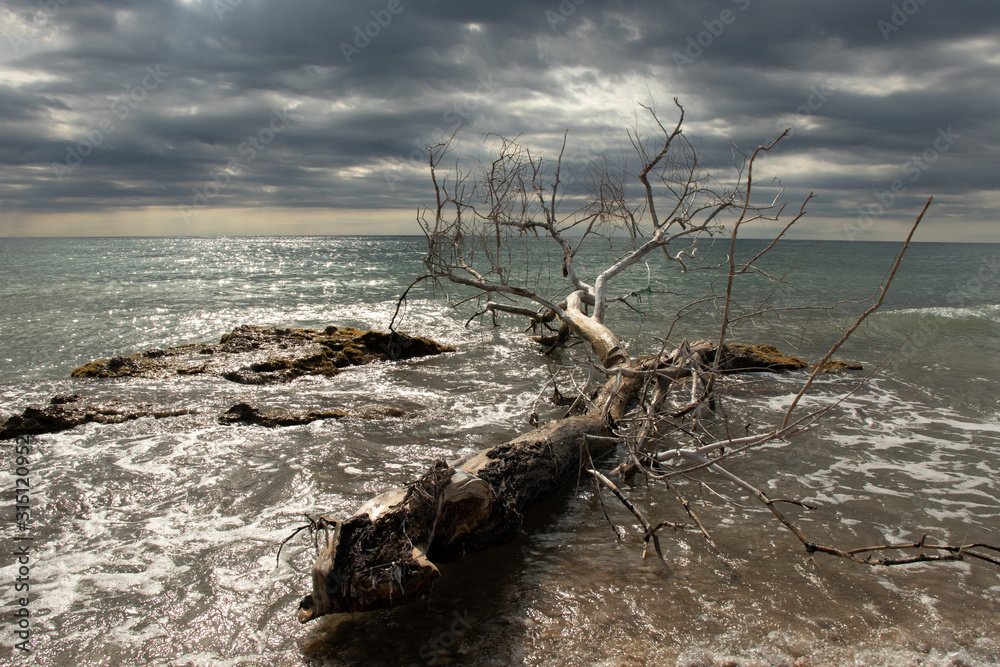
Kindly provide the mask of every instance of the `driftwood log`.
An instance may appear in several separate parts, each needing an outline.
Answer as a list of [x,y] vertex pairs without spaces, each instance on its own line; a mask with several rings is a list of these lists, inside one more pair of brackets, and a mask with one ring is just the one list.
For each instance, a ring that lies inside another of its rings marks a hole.
[[[693,366],[713,363],[717,350],[705,341],[686,345],[668,356],[643,358],[633,364],[616,340],[601,338],[606,344],[594,348],[611,367],[601,369],[612,376],[600,390],[585,413],[554,421],[508,442],[447,463],[438,460],[425,475],[403,488],[393,489],[372,499],[346,520],[320,519],[317,523],[327,536],[312,570],[312,592],[301,601],[297,617],[304,623],[326,614],[374,610],[428,597],[440,573],[435,563],[454,562],[469,554],[511,541],[520,534],[524,511],[559,493],[563,487],[580,479],[589,461],[608,455],[618,442],[613,429],[652,376],[654,386],[690,377]],[[785,356],[770,346],[726,345],[717,370],[722,373],[762,371],[776,372],[807,367],[806,362]]]
[[549,424],[509,442],[450,463],[438,462],[424,475],[403,489],[394,489],[371,500],[346,521],[327,521],[328,538],[312,569],[312,593],[300,603],[298,618],[303,623],[325,614],[371,610],[426,598],[440,574],[434,562],[444,563],[511,540],[519,535],[525,510],[554,494],[565,482],[576,478],[585,459],[584,448],[596,459],[610,451],[613,441],[606,423],[599,415],[579,415]]
[[427,598],[440,573],[434,562],[444,563],[511,540],[520,534],[524,511],[559,492],[566,484],[579,478],[588,463],[609,453],[616,444],[612,425],[624,416],[628,405],[643,386],[650,370],[667,379],[690,374],[690,363],[703,361],[709,345],[697,345],[685,355],[645,359],[634,364],[611,331],[576,311],[584,326],[572,326],[575,332],[589,342],[603,365],[602,370],[612,375],[589,404],[586,413],[554,421],[505,443],[449,463],[439,461],[417,481],[374,498],[345,521],[323,519],[319,522],[327,537],[312,570],[312,592],[299,603],[298,619],[304,623],[326,614],[371,610]]
[[[551,496],[580,474],[585,452],[597,459],[613,447],[611,423],[622,415],[634,389],[641,385],[633,378],[618,377],[606,383],[586,413],[555,421],[506,443],[450,463],[438,462],[423,476],[403,489],[392,490],[372,500],[346,521],[322,520],[328,537],[312,569],[312,592],[299,603],[298,619],[304,623],[326,614],[382,608],[408,601],[427,598],[439,574],[434,562],[454,561],[467,554],[510,541],[519,534],[524,510]],[[630,358],[614,333],[584,313],[583,305],[571,295],[562,321],[589,344],[605,368],[630,368]]]

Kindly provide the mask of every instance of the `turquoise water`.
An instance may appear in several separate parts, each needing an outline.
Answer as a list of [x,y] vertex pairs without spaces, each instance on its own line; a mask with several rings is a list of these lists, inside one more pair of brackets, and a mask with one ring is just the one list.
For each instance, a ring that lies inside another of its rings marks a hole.
[[[814,568],[788,534],[722,481],[684,482],[684,490],[711,526],[728,564],[709,553],[696,533],[664,536],[667,570],[643,559],[632,517],[608,502],[608,512],[629,535],[619,544],[590,488],[572,490],[533,517],[528,536],[450,567],[429,605],[327,620],[303,628],[293,618],[315,554],[302,537],[274,563],[277,546],[307,513],[346,517],[373,494],[408,481],[434,461],[496,444],[524,431],[533,408],[545,419],[555,412],[536,398],[554,373],[563,390],[587,378],[581,347],[543,358],[525,341],[517,318],[465,322],[478,308],[450,309],[464,295],[421,286],[411,294],[401,329],[458,347],[444,358],[354,369],[335,378],[307,378],[282,387],[239,387],[218,379],[70,381],[68,372],[85,361],[156,347],[216,339],[241,324],[387,328],[402,289],[422,272],[420,237],[214,238],[0,239],[0,415],[46,402],[53,393],[196,408],[199,414],[179,419],[90,426],[38,439],[33,464],[37,551],[32,570],[34,664],[294,665],[355,664],[637,664],[789,663],[802,656],[813,664],[1000,664],[1000,575],[987,565],[965,563],[883,571],[823,560]],[[739,472],[777,495],[809,497],[822,506],[800,520],[818,539],[858,547],[891,539],[1000,540],[1000,245],[914,244],[884,306],[838,356],[866,364],[889,363],[881,377],[844,402],[823,428],[734,463]],[[817,359],[863,303],[842,303],[834,316],[800,307],[872,296],[899,249],[899,243],[783,242],[737,289],[737,314],[767,310],[768,315],[744,320],[734,336]],[[720,246],[685,274],[658,257],[613,285],[633,309],[617,303],[608,318],[636,355],[658,350],[668,330],[671,343],[712,335],[717,317],[709,266],[725,258]],[[415,417],[374,422],[321,422],[278,430],[219,426],[214,417],[239,400],[270,406],[357,407],[373,396],[421,406]],[[803,378],[785,375],[737,391],[725,404],[734,422],[771,423]],[[658,520],[683,521],[668,492],[638,483],[628,492]],[[528,243],[515,265],[558,295],[558,270],[537,270],[545,251]],[[853,388],[854,376],[822,379],[809,405],[817,405]],[[621,247],[594,244],[579,258],[592,271]],[[6,444],[0,482],[9,490],[15,467]],[[738,258],[752,257],[764,244],[748,240],[738,245]],[[0,582],[10,590],[15,568],[0,562]],[[678,321],[676,310],[701,297],[701,306]],[[11,636],[4,636],[0,656],[11,656]]]

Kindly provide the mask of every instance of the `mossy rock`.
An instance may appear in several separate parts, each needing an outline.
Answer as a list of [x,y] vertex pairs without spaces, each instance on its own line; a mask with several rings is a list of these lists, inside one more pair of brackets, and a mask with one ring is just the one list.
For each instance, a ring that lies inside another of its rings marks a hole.
[[331,325],[322,330],[281,328],[243,325],[222,336],[217,345],[193,344],[153,350],[90,362],[75,369],[71,375],[79,378],[167,377],[173,375],[213,375],[244,384],[273,384],[287,382],[306,375],[335,376],[344,368],[384,360],[394,361],[443,353],[455,349],[425,338],[413,337],[397,332],[364,331],[353,328],[340,328]]
[[[734,343],[725,346],[719,369],[723,373],[762,372],[783,372],[809,369],[810,372],[816,368],[816,363],[811,365],[797,357],[786,355],[772,345],[765,344],[751,345]],[[849,370],[863,370],[863,365],[837,360],[831,360],[824,365],[822,373],[837,374]],[[714,363],[716,350],[711,348],[705,354],[706,363]]]
[[218,417],[218,423],[225,425],[256,425],[270,428],[302,425],[321,420],[339,420],[348,418],[367,419],[378,419],[390,417],[406,417],[414,411],[400,406],[382,405],[370,406],[359,412],[351,412],[339,409],[302,411],[298,410],[274,409],[263,410],[245,403],[238,403]]
[[159,363],[150,359],[143,354],[124,356],[90,362],[76,369],[71,373],[71,377],[102,377],[115,378],[141,375],[158,367]]
[[80,402],[80,395],[56,396],[51,398],[49,405],[42,407],[27,407],[19,414],[15,414],[4,420],[0,417],[0,440],[11,439],[18,437],[62,432],[92,422],[107,424],[114,424],[146,417],[158,419],[183,415],[193,414],[194,410],[153,410],[147,405],[142,404],[130,407],[96,405]]
[[781,372],[805,369],[809,365],[800,358],[785,355],[774,346],[765,344],[757,345],[734,344],[724,346],[724,351],[719,367],[720,371],[725,373],[746,372]]

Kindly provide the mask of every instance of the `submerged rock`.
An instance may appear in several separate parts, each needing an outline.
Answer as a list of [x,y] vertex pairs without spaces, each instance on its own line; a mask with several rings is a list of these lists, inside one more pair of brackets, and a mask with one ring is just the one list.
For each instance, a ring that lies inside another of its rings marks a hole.
[[[765,344],[751,345],[734,343],[723,346],[723,352],[718,369],[723,373],[772,372],[776,373],[816,368],[816,364],[811,365],[797,357],[785,355],[774,346]],[[836,360],[832,360],[824,364],[822,372],[832,374],[840,373],[846,370],[863,370],[863,365]],[[716,349],[712,347],[704,353],[707,364],[715,361]],[[693,344],[697,346],[703,342]]]
[[[190,344],[146,351],[87,363],[72,371],[73,378],[165,378],[175,376],[210,375],[245,384],[270,384],[285,383],[306,375],[335,376],[344,368],[384,360],[394,361],[444,353],[455,349],[427,339],[394,332],[367,331],[329,326],[322,330],[284,328],[243,325],[222,336],[218,344]],[[125,406],[84,404],[79,394],[53,397],[46,407],[28,407],[21,413],[0,420],[0,439],[60,432],[88,423],[119,423],[144,417],[162,418],[197,413],[193,410],[154,410],[147,403]],[[301,424],[323,419],[400,417],[410,414],[413,409],[388,405],[372,405],[357,412],[341,410],[261,410],[240,402],[217,419],[222,424],[251,423],[274,427]]]
[[261,410],[246,403],[237,403],[218,418],[219,423],[227,425],[240,424],[251,424],[269,427],[291,426],[307,424],[317,420],[332,419],[338,420],[352,417],[370,419],[389,417],[403,417],[413,412],[402,408],[387,406],[373,406],[356,413],[338,409],[299,411],[280,409]]
[[70,375],[79,378],[112,378],[135,377],[160,378],[175,375],[212,375],[243,384],[271,384],[284,383],[306,375],[335,376],[345,367],[365,364],[380,360],[399,360],[438,354],[455,349],[431,340],[395,332],[362,331],[357,329],[328,326],[324,331],[243,325],[224,335],[217,345],[191,344],[159,349],[90,362],[75,369]]
[[146,417],[161,418],[193,414],[194,410],[154,410],[147,406],[139,405],[129,408],[117,408],[78,403],[79,396],[54,396],[44,408],[26,407],[21,414],[11,416],[0,423],[0,440],[30,435],[38,435],[65,431],[87,423],[115,424]]

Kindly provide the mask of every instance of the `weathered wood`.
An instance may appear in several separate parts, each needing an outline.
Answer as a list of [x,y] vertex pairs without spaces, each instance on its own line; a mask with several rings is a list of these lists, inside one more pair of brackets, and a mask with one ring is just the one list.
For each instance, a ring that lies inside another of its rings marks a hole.
[[[525,510],[552,496],[582,473],[584,447],[595,460],[609,452],[616,442],[611,427],[624,417],[631,403],[649,381],[659,386],[662,396],[668,383],[689,378],[693,372],[703,374],[716,355],[709,342],[685,343],[669,357],[645,357],[632,364],[616,339],[601,323],[577,311],[575,333],[585,335],[597,355],[609,365],[599,369],[610,377],[594,397],[588,414],[552,422],[511,441],[448,463],[437,461],[424,476],[404,488],[391,490],[370,501],[344,522],[324,520],[334,527],[312,569],[313,592],[300,603],[299,620],[304,623],[325,614],[370,610],[427,598],[440,574],[435,564],[458,560],[465,555],[507,542],[519,535]],[[733,346],[725,348],[720,372],[779,371],[805,363],[791,360],[768,346]],[[702,398],[693,396],[694,406]]]
[[558,492],[564,485],[579,478],[585,448],[594,459],[605,455],[613,445],[609,428],[599,415],[580,415],[553,422],[511,441],[449,463],[439,461],[421,478],[401,489],[395,489],[373,499],[344,522],[330,522],[334,528],[312,569],[313,592],[301,601],[298,616],[303,623],[329,613],[364,611],[427,598],[440,573],[434,563],[443,563],[512,540],[520,533],[525,510]]

